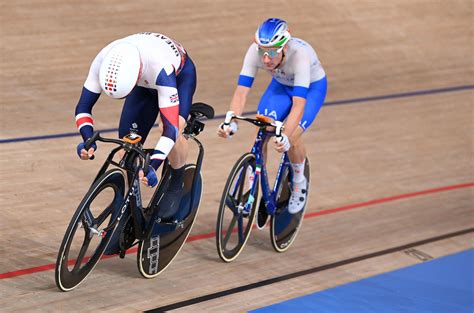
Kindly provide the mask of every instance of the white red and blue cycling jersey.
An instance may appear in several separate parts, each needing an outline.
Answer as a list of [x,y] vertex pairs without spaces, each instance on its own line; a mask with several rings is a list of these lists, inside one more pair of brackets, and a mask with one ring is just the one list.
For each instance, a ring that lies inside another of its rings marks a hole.
[[133,127],[145,140],[160,112],[163,123],[163,133],[156,146],[151,159],[152,166],[156,169],[167,156],[173,147],[179,133],[179,115],[186,119],[188,115],[196,85],[196,73],[194,65],[182,45],[164,35],[157,33],[146,32],[133,35],[114,41],[101,50],[92,62],[79,102],[76,107],[76,124],[85,142],[93,133],[93,125],[92,108],[97,101],[102,91],[99,81],[99,73],[103,58],[111,48],[120,42],[125,42],[133,45],[139,50],[142,67],[136,86],[125,100],[119,127],[119,136],[123,138]]

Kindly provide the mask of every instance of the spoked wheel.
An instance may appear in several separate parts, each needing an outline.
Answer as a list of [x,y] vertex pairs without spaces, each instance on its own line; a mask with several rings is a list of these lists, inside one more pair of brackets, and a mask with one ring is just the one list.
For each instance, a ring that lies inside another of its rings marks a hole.
[[[258,204],[259,182],[257,180],[252,192],[253,179],[255,175],[256,160],[254,154],[246,153],[237,161],[229,175],[222,196],[219,208],[216,229],[216,244],[219,256],[224,262],[231,262],[239,255],[250,235],[257,210]],[[248,213],[244,212],[245,205],[249,209]]]
[[86,194],[72,218],[64,236],[57,258],[55,273],[55,279],[57,287],[63,291],[70,291],[76,287],[88,276],[100,259],[112,236],[116,225],[113,224],[119,213],[124,197],[125,180],[122,171],[115,169],[107,172],[97,179]]
[[308,158],[306,157],[304,173],[307,179],[307,193],[306,202],[304,208],[296,214],[292,214],[288,212],[288,204],[291,193],[290,167],[287,167],[282,174],[282,181],[277,196],[277,208],[271,220],[270,235],[273,248],[278,252],[285,252],[291,245],[294,241],[301,226],[308,201],[309,196],[310,176],[310,166]]
[[168,225],[154,223],[150,238],[140,241],[137,254],[137,263],[140,274],[144,277],[149,279],[157,276],[169,266],[184,245],[195,221],[199,207],[202,191],[202,180],[201,173],[198,173],[196,184],[193,187],[193,181],[196,165],[192,164],[188,164],[185,169],[184,184],[184,191],[181,200],[179,209],[173,219],[180,221],[179,227],[172,227]]

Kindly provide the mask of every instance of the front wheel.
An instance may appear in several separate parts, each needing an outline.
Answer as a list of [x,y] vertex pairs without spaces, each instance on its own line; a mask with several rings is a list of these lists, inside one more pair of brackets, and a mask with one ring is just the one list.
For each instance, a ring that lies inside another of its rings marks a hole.
[[94,268],[100,259],[112,236],[116,226],[114,222],[118,216],[124,198],[125,180],[123,173],[116,168],[105,173],[96,180],[84,197],[72,218],[65,234],[58,254],[55,271],[55,279],[57,287],[63,291],[69,291],[77,287],[90,273]]
[[251,232],[257,209],[259,187],[258,180],[254,181],[256,166],[256,159],[254,155],[250,153],[246,153],[237,161],[230,173],[221,198],[218,213],[216,229],[216,245],[219,256],[224,262],[230,262],[237,258],[247,241]]
[[310,168],[309,159],[306,157],[304,173],[307,180],[307,193],[306,202],[304,208],[300,211],[298,213],[292,214],[288,212],[288,204],[291,193],[291,181],[290,168],[287,166],[282,174],[282,181],[280,185],[280,189],[278,190],[276,202],[277,202],[277,208],[271,220],[270,233],[272,245],[277,252],[285,252],[291,245],[294,241],[301,226],[308,201],[309,196],[310,174]]

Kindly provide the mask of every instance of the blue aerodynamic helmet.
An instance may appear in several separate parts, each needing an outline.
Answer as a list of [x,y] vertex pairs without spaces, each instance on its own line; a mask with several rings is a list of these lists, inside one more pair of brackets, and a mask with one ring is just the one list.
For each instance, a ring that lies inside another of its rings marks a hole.
[[291,37],[287,23],[283,20],[276,18],[269,18],[260,25],[257,30],[255,34],[255,41],[259,46],[269,48],[276,48],[283,47],[291,38]]

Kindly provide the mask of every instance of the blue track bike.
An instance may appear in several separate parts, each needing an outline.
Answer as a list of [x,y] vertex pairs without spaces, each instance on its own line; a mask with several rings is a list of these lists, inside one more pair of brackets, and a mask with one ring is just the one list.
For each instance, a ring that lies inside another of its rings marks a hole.
[[[133,131],[122,139],[102,138],[97,131],[86,143],[86,150],[96,141],[118,145],[110,153],[85,196],[74,214],[66,231],[57,258],[55,276],[56,286],[63,291],[69,291],[77,287],[92,271],[103,255],[117,254],[122,258],[126,255],[126,251],[137,244],[137,264],[140,274],[146,278],[153,278],[159,275],[173,260],[184,244],[195,221],[202,193],[202,179],[200,171],[204,152],[203,146],[195,137],[204,129],[203,118],[212,118],[215,114],[213,108],[203,103],[196,103],[191,106],[190,116],[183,134],[186,139],[192,139],[198,145],[199,151],[196,163],[185,165],[184,185],[179,210],[170,218],[165,219],[160,217],[160,202],[169,182],[169,165],[166,161],[162,168],[161,179],[148,205],[143,206],[138,175],[142,168],[146,175],[152,150],[143,149],[140,136]],[[126,151],[121,155],[120,150]]]
[[[229,125],[232,119],[242,120],[253,124],[259,128],[255,142],[251,152],[243,154],[234,165],[228,177],[221,199],[218,212],[216,231],[216,245],[219,256],[223,261],[228,262],[235,260],[243,249],[250,235],[256,217],[257,219],[257,228],[262,229],[270,216],[270,235],[273,248],[278,252],[285,252],[294,241],[301,226],[308,198],[303,209],[295,214],[289,214],[288,209],[288,204],[291,193],[293,172],[287,153],[283,153],[272,189],[268,182],[268,176],[263,151],[264,143],[272,136],[280,136],[284,125],[267,117],[258,115],[254,118],[248,118],[228,113],[223,125]],[[310,168],[309,160],[307,158],[304,173],[308,183],[307,190],[309,196]],[[261,199],[259,199],[260,188],[262,192]]]

